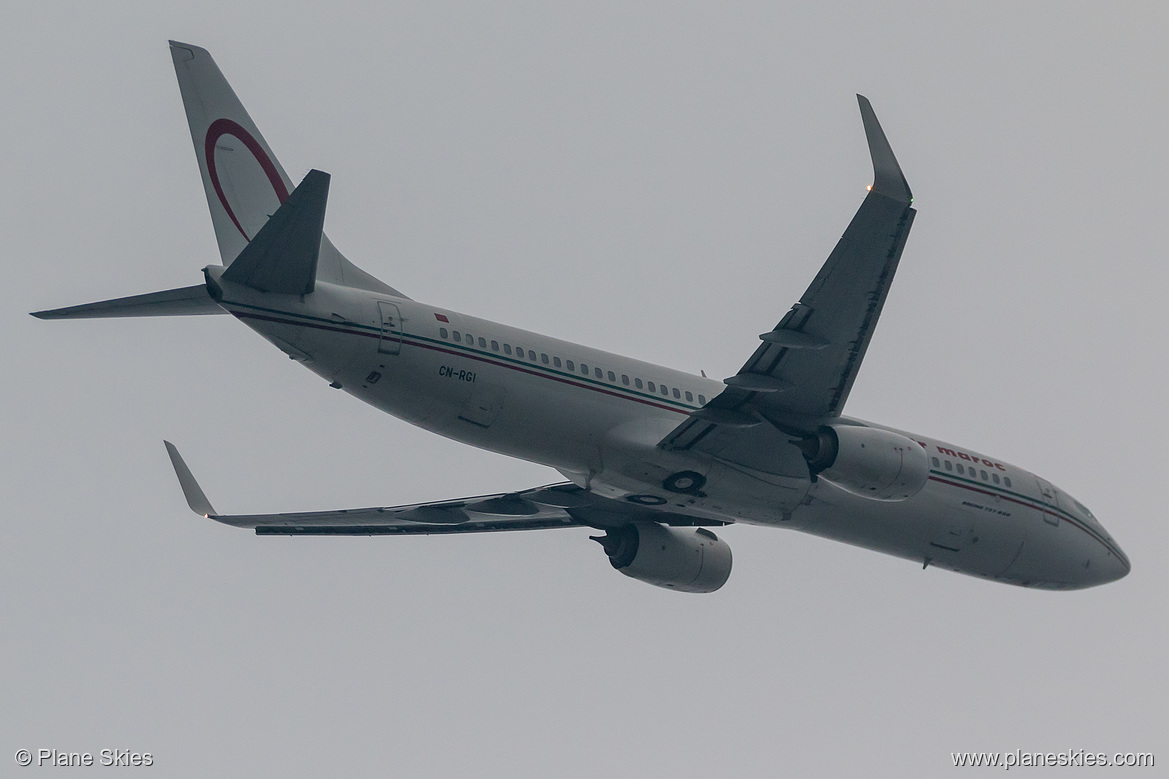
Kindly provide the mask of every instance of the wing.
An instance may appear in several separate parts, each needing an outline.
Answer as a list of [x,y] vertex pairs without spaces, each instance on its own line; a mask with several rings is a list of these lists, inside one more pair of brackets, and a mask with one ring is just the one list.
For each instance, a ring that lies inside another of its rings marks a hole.
[[727,523],[705,520],[605,498],[566,482],[516,492],[485,495],[451,500],[395,506],[291,513],[235,515],[217,514],[173,444],[164,442],[189,506],[196,513],[231,526],[254,529],[258,535],[405,535],[471,533],[570,527],[618,528],[634,521],[648,521],[677,526],[713,526]]
[[[762,342],[736,375],[725,380],[728,387],[660,443],[665,449],[703,449],[716,439],[736,436],[735,428],[750,427],[767,420],[789,431],[810,431],[825,419],[839,416],[858,372],[891,285],[914,215],[912,194],[867,98],[857,95],[874,168],[874,185],[810,287],[773,330],[760,336]],[[770,436],[784,438],[777,430]]]

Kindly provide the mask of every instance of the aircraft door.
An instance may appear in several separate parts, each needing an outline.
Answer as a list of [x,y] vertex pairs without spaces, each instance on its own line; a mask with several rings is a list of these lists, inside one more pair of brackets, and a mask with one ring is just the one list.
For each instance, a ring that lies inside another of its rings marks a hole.
[[400,354],[402,334],[402,322],[399,307],[392,302],[377,300],[380,317],[381,328],[377,351],[382,354],[395,355]]
[[1057,493],[1054,487],[1040,478],[1036,477],[1044,506],[1043,511],[1043,518],[1046,523],[1056,526],[1059,526],[1059,518],[1058,514],[1059,504]]

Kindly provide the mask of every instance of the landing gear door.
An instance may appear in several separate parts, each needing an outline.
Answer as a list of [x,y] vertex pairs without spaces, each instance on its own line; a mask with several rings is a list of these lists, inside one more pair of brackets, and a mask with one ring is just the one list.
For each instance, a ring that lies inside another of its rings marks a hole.
[[1059,505],[1057,493],[1054,487],[1040,478],[1036,477],[1040,491],[1043,504],[1043,520],[1049,524],[1059,526]]
[[396,304],[386,301],[377,301],[380,317],[381,326],[377,352],[382,354],[395,355],[400,354],[402,333],[402,322],[399,308]]

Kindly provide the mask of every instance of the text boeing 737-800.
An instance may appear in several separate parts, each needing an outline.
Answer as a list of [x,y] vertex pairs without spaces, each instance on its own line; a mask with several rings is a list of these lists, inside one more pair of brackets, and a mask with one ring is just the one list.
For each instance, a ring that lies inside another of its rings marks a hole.
[[412,300],[348,262],[322,232],[330,176],[314,169],[295,187],[206,50],[172,41],[171,51],[223,263],[203,268],[204,283],[189,287],[37,313],[47,319],[230,313],[327,381],[383,411],[457,441],[550,466],[568,480],[522,491],[402,506],[284,514],[224,515],[215,511],[173,445],[166,445],[187,502],[198,514],[264,535],[358,535],[460,533],[569,527],[592,528],[614,568],[635,579],[680,591],[713,592],[731,573],[731,549],[708,528],[737,522],[790,528],[987,579],[1036,588],[1077,589],[1115,581],[1131,570],[1121,549],[1084,505],[1034,474],[963,447],[841,415],[884,303],[914,217],[911,192],[868,100],[858,97],[875,176],[869,193],[810,287],[760,342],[738,373],[720,382],[532,333]]

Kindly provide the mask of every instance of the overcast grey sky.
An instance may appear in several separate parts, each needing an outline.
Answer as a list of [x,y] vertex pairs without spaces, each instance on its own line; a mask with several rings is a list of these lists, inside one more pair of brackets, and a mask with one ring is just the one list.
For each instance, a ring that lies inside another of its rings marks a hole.
[[[5,346],[0,463],[0,775],[25,775],[10,761],[18,748],[147,750],[160,776],[940,776],[957,750],[1150,751],[1169,765],[1166,478],[1166,139],[1169,135],[1169,14],[1161,3],[942,3],[658,4],[232,3],[7,3],[0,12],[0,198],[6,259],[0,311]],[[29,311],[197,283],[217,252],[166,43],[169,37],[208,47],[295,181],[314,166],[333,174],[327,231],[350,259],[415,298],[716,378],[731,374],[806,287],[860,202],[871,174],[854,93],[870,96],[913,189],[919,213],[883,317],[847,407],[850,414],[961,443],[1038,472],[1088,504],[1133,559],[1129,578],[1095,590],[1059,594],[1004,587],[782,530],[729,527],[736,571],[717,594],[684,597],[618,576],[583,530],[454,538],[264,539],[194,517],[185,506],[160,441],[174,440],[220,511],[245,512],[391,504],[526,487],[559,478],[551,471],[433,437],[334,391],[228,317],[41,323]]]

